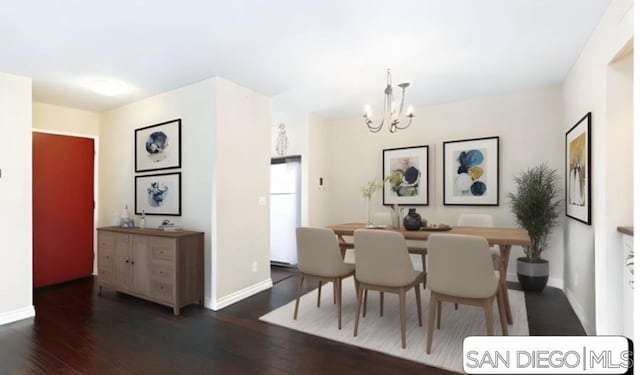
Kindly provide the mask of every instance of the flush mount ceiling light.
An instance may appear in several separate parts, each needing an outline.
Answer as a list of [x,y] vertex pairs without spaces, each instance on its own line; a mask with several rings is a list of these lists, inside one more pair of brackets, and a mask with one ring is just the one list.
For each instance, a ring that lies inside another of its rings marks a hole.
[[125,94],[132,90],[131,86],[127,84],[117,80],[104,78],[98,78],[85,81],[83,85],[94,92],[101,95],[108,96],[115,96]]
[[408,122],[404,125],[400,126],[400,120],[398,119],[403,110],[405,99],[405,90],[411,84],[408,82],[404,82],[397,85],[402,89],[402,95],[399,109],[397,108],[393,93],[390,69],[387,69],[387,84],[384,93],[384,109],[383,116],[378,126],[373,124],[371,108],[368,104],[365,107],[363,116],[366,124],[369,130],[374,133],[378,132],[387,124],[391,133],[407,128],[411,125],[413,117],[415,117],[413,106],[409,106],[406,113],[406,117],[408,117]]

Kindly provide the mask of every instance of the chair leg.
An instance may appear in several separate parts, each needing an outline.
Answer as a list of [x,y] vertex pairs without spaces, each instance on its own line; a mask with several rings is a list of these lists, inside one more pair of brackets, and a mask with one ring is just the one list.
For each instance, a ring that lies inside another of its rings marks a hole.
[[300,273],[298,273],[298,283],[296,300],[294,312],[294,320],[298,319],[297,318],[299,302],[303,284],[304,276]]
[[442,306],[442,301],[438,301],[437,304],[437,329],[440,329],[441,325]]
[[322,281],[318,281],[318,288],[317,303],[317,307],[321,307],[320,306],[321,295]]
[[427,339],[426,354],[430,354],[431,350],[433,334],[435,322],[436,306],[439,302],[437,301],[437,297],[432,291],[430,295],[429,309],[428,318],[427,335]]
[[422,266],[424,274],[423,277],[423,289],[426,289],[427,279],[426,257],[426,254],[421,254]]
[[497,299],[500,318],[501,327],[502,335],[507,337],[508,333],[506,315],[504,303],[504,297],[502,293],[498,289],[497,295]]
[[333,285],[333,300],[334,306],[337,302],[337,287],[338,287],[336,282],[334,278]]
[[402,289],[399,290],[400,308],[400,316],[401,330],[402,348],[405,349],[406,347],[406,291]]
[[454,305],[454,309],[457,310],[458,310],[458,305],[456,302]]
[[359,320],[360,310],[362,306],[363,292],[363,288],[359,285],[357,292],[357,303],[355,320],[354,327],[354,337],[356,337],[357,336]]
[[384,303],[384,293],[382,292],[380,292],[380,317],[384,316],[383,315]]
[[362,316],[363,318],[366,316],[367,306],[368,294],[368,290],[366,289],[364,289],[364,296],[363,307]]
[[341,327],[341,323],[342,303],[342,280],[341,278],[338,278],[334,279],[334,284],[337,285],[336,290],[337,298],[338,318],[338,328],[340,331]]
[[493,299],[491,298],[487,298],[484,302],[485,316],[486,314],[487,334],[489,336],[493,336],[493,315],[492,311]]
[[421,296],[420,291],[419,284],[420,283],[416,284],[414,288],[416,296],[416,300],[418,317],[419,326],[421,327],[422,325],[422,317],[421,300]]

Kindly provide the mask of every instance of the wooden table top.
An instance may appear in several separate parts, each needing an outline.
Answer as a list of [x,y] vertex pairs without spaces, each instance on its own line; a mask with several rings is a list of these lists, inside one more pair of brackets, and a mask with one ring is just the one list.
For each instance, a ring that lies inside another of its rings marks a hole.
[[[528,233],[525,229],[521,228],[491,227],[474,227],[454,226],[451,230],[445,231],[431,231],[427,230],[409,231],[402,229],[388,227],[383,230],[390,230],[402,233],[407,240],[425,240],[433,233],[459,234],[480,236],[486,238],[490,245],[509,245],[530,246],[531,242]],[[358,229],[365,229],[365,224],[361,223],[347,223],[328,226],[331,229],[338,235],[344,235],[351,236]]]

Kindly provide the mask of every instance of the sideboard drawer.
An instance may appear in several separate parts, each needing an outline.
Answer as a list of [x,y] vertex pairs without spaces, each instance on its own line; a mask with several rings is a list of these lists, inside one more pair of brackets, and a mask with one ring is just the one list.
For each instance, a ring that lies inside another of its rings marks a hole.
[[152,280],[151,285],[151,295],[154,297],[159,299],[163,301],[170,302],[173,300],[173,285],[170,283]]
[[166,261],[152,261],[151,266],[151,277],[158,280],[162,280],[166,282],[172,282],[174,273],[174,264]]

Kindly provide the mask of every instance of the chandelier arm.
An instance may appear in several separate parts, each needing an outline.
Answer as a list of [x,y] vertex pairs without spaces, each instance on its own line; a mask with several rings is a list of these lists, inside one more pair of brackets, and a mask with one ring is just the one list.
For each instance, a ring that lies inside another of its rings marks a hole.
[[396,125],[396,128],[400,130],[406,129],[407,128],[412,124],[412,120],[414,116],[413,115],[409,115],[406,117],[409,117],[409,122],[404,126],[400,126]]

